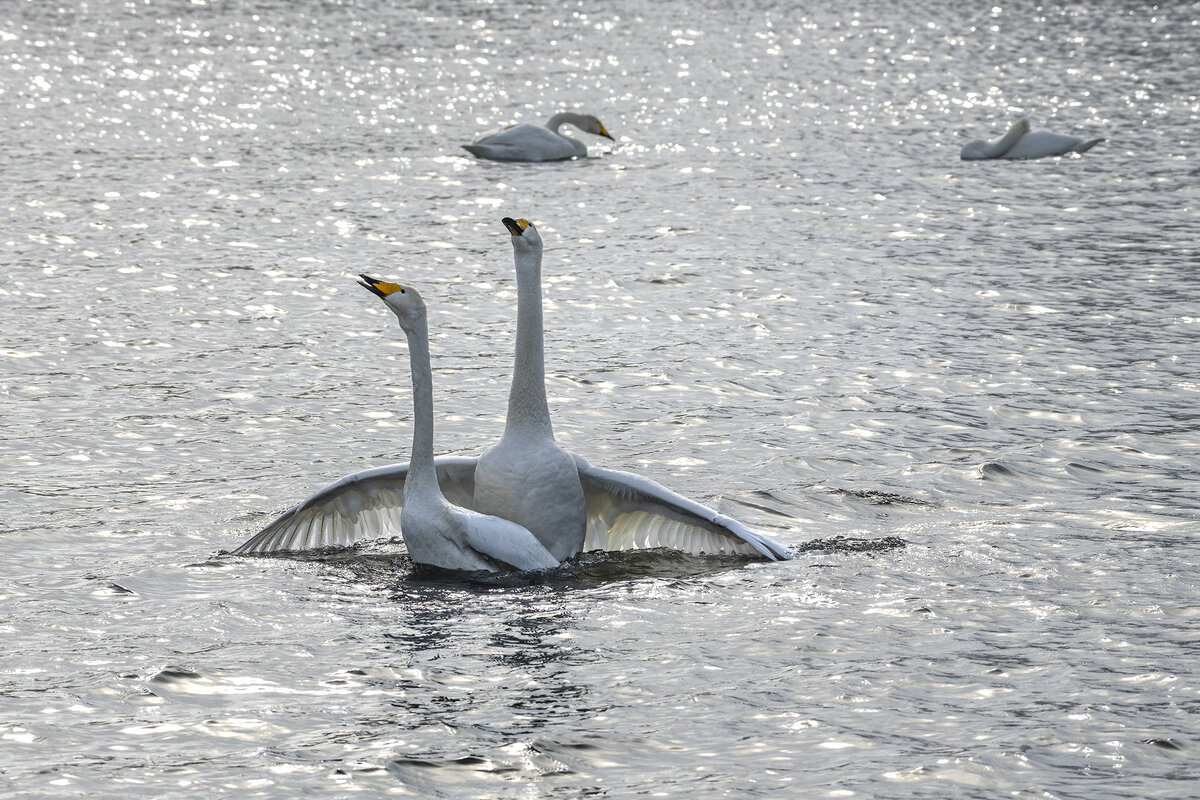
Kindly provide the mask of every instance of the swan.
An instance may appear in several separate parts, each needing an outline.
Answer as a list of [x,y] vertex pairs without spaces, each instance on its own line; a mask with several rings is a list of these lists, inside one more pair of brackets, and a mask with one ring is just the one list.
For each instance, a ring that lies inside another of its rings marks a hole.
[[511,235],[517,279],[517,319],[514,365],[504,431],[498,443],[480,457],[474,476],[474,508],[518,522],[528,528],[554,557],[563,560],[582,551],[587,527],[586,501],[574,457],[559,448],[555,440],[545,389],[541,272],[543,243],[537,230],[527,221],[505,217],[502,221]]
[[433,432],[433,395],[426,307],[417,289],[361,275],[360,284],[381,298],[397,317],[408,341],[413,389],[414,424],[411,460],[402,492],[403,508],[400,518],[400,529],[410,556],[416,562],[450,570],[498,572],[508,568],[523,570],[552,568],[560,564],[527,529],[507,519],[483,514],[453,505],[446,500],[439,486],[434,463]]
[[463,147],[478,158],[500,161],[513,161],[536,162],[562,160],[587,156],[587,147],[581,142],[559,132],[561,125],[570,124],[584,132],[613,139],[604,126],[595,116],[566,112],[561,112],[551,117],[544,127],[526,123],[514,126],[484,137],[473,143]]
[[[788,560],[793,556],[784,546],[641,475],[595,467],[579,456],[560,450],[554,440],[544,385],[544,350],[540,277],[543,243],[535,227],[526,220],[506,218],[502,221],[512,238],[518,285],[517,331],[514,370],[504,435],[483,457],[443,456],[435,460],[441,489],[457,504],[498,514],[523,524],[559,562],[585,550],[623,550],[666,547],[696,555],[724,553],[753,556],[768,560]],[[402,502],[409,464],[397,464],[363,471],[343,478],[290,509],[235,550],[234,554],[258,554],[351,545],[364,538],[381,536],[376,519],[395,513]],[[512,468],[516,480],[498,473]]]
[[1099,138],[1088,140],[1042,130],[1032,131],[1028,120],[1023,118],[1016,121],[1002,137],[992,142],[978,140],[965,144],[959,156],[964,160],[999,159],[1028,159],[1063,155],[1071,152],[1084,153],[1105,139]]

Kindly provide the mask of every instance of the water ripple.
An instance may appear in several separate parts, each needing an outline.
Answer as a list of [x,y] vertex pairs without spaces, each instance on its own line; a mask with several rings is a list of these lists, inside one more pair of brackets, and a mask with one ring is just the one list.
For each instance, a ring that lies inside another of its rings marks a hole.
[[[1167,797],[1194,783],[1196,603],[1196,219],[1196,4],[1141,9],[1113,3],[968,8],[941,0],[803,9],[762,3],[568,5],[443,3],[228,4],[100,0],[83,6],[24,4],[0,11],[6,225],[0,243],[7,336],[0,344],[6,559],[0,578],[5,606],[0,770],[23,797],[404,794],[502,797],[627,795],[877,797]],[[366,269],[420,285],[430,302],[440,448],[478,454],[500,433],[511,364],[515,289],[502,215],[533,218],[544,235],[548,389],[559,440],[595,463],[642,472],[788,542],[798,559],[770,565],[659,552],[586,557],[553,574],[453,580],[415,568],[397,545],[296,559],[212,558],[318,487],[354,470],[404,459],[410,438],[405,349],[392,320],[352,283]],[[458,145],[506,123],[543,120],[565,105],[595,112],[615,135],[574,164],[501,165],[473,160]],[[1107,139],[1086,156],[1015,163],[962,163],[959,148],[1025,114],[1038,125]]]

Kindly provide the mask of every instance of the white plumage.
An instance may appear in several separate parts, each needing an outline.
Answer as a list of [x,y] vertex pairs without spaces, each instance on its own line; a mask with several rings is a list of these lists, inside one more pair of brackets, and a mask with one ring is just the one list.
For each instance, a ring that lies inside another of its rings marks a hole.
[[961,148],[960,157],[964,160],[1004,159],[1010,160],[1038,158],[1063,155],[1071,152],[1084,153],[1105,139],[1099,138],[1089,140],[1042,130],[1032,130],[1028,119],[1019,119],[1010,128],[1005,135],[991,142],[980,140],[973,141]]
[[[668,547],[694,555],[741,554],[773,560],[791,559],[787,548],[731,519],[637,474],[594,467],[582,458],[556,447],[545,393],[541,289],[542,239],[528,220],[503,219],[512,237],[518,284],[517,340],[505,431],[499,443],[480,458],[447,455],[434,460],[441,492],[455,503],[515,521],[530,532],[559,562],[584,550],[623,550]],[[342,479],[289,510],[234,551],[243,554],[348,546],[363,539],[392,535],[411,469],[406,463],[364,471]]]
[[536,229],[526,220],[503,219],[511,235],[517,279],[517,322],[513,372],[504,432],[499,442],[481,456],[474,476],[474,508],[518,522],[528,528],[553,556],[562,560],[581,552],[587,527],[586,505],[574,458],[556,445],[545,389],[543,322],[541,290],[542,241]]
[[500,161],[538,162],[562,160],[587,156],[587,147],[583,143],[559,132],[562,125],[569,124],[585,132],[613,140],[603,125],[595,116],[566,112],[554,115],[544,126],[523,123],[484,137],[463,147],[478,158]]
[[[664,547],[693,555],[738,554],[774,560],[790,560],[790,551],[771,539],[750,530],[734,520],[636,474],[594,467],[575,455],[576,465],[587,508],[587,528],[583,549],[618,551]],[[401,532],[399,521],[409,463],[400,463],[358,472],[337,481],[281,514],[277,519],[233,552],[248,555],[347,547],[361,541],[395,536]],[[473,491],[476,456],[439,456],[434,461],[443,495],[460,506],[470,506]]]
[[[541,569],[555,567],[558,563],[527,529],[512,521],[466,509],[449,503],[439,486],[434,464],[432,374],[429,355],[426,307],[417,289],[362,276],[361,284],[381,298],[396,315],[408,341],[412,374],[414,416],[412,458],[402,490],[402,510],[397,521],[410,555],[416,562],[451,570],[488,571]],[[383,529],[394,526],[395,488],[384,488],[381,493],[391,502],[373,506],[370,497],[351,492],[330,498],[340,507],[338,516],[356,518],[371,508],[368,525],[380,524]],[[319,530],[322,537],[335,536],[338,517],[321,519]]]

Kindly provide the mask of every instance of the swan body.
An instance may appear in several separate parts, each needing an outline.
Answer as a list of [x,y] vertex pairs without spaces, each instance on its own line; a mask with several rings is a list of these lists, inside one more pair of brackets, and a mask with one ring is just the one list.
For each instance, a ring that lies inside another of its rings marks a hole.
[[[499,443],[481,457],[443,456],[433,460],[441,492],[454,503],[519,522],[559,562],[583,550],[625,550],[667,547],[694,555],[737,554],[771,560],[788,560],[793,556],[785,547],[729,518],[638,474],[594,467],[581,457],[560,450],[555,442],[545,393],[540,270],[543,245],[539,234],[527,220],[503,219],[512,237],[518,284],[517,343],[506,427]],[[287,511],[233,552],[239,555],[349,546],[388,527],[389,521],[399,518],[413,470],[412,464],[396,464],[355,473],[334,483]]]
[[570,124],[584,132],[613,139],[599,120],[595,116],[564,112],[552,116],[544,127],[526,123],[511,127],[497,133],[486,136],[473,143],[463,147],[477,157],[488,160],[534,162],[563,160],[587,156],[587,147],[582,142],[560,133],[561,125]]
[[1029,159],[1064,155],[1071,152],[1084,153],[1105,139],[1099,138],[1088,140],[1042,130],[1032,131],[1028,119],[1018,119],[1003,136],[992,142],[978,140],[970,142],[962,148],[960,155],[962,160],[1005,159]]
[[412,459],[402,492],[403,510],[400,516],[400,529],[411,557],[416,562],[450,570],[489,571],[541,569],[557,566],[557,562],[527,529],[507,519],[487,515],[453,505],[443,495],[437,478],[433,453],[433,401],[426,306],[416,289],[363,276],[361,284],[381,298],[396,315],[408,340],[413,383],[414,425]]

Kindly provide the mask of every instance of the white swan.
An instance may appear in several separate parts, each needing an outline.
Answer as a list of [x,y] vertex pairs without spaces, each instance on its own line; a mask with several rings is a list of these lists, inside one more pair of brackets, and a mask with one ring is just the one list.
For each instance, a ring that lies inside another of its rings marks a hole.
[[1004,136],[992,142],[978,140],[965,144],[959,156],[964,160],[999,159],[1029,159],[1063,155],[1070,152],[1084,153],[1105,139],[1099,138],[1088,140],[1042,130],[1032,131],[1028,120],[1023,118],[1013,124]]
[[[517,345],[505,432],[500,442],[482,458],[445,456],[435,460],[441,488],[456,504],[475,508],[478,501],[525,525],[559,561],[582,550],[623,550],[666,547],[696,555],[726,553],[756,556],[773,561],[792,558],[787,548],[731,519],[639,475],[594,467],[581,457],[563,452],[555,445],[545,392],[540,273],[543,245],[539,234],[527,220],[503,219],[513,239],[518,285]],[[397,512],[409,465],[399,464],[361,472],[342,479],[290,509],[233,552],[241,555],[348,545],[365,538],[382,534],[374,520]],[[493,467],[498,471],[510,467],[527,482],[512,481],[492,473]],[[567,459],[574,463],[574,480]],[[582,516],[586,532],[579,530]]]
[[416,289],[360,275],[360,284],[381,298],[395,314],[408,339],[413,390],[414,424],[411,460],[403,488],[403,506],[399,526],[410,556],[416,562],[450,570],[499,571],[509,568],[521,570],[552,568],[559,564],[527,529],[507,519],[486,515],[452,505],[443,495],[438,483],[434,462],[433,433],[433,397],[426,306]]
[[574,457],[559,448],[555,440],[545,391],[543,321],[541,290],[542,241],[536,229],[525,220],[503,219],[503,223],[511,234],[517,278],[517,321],[514,365],[504,432],[499,442],[480,457],[475,473],[473,508],[510,519],[528,528],[559,561],[573,556],[582,551],[587,527],[586,501]]
[[582,142],[564,135],[558,131],[563,124],[570,124],[584,132],[613,139],[596,116],[562,112],[551,117],[544,127],[526,123],[510,127],[497,133],[486,136],[473,143],[462,146],[478,158],[501,161],[513,161],[536,162],[562,160],[587,156],[587,148]]

